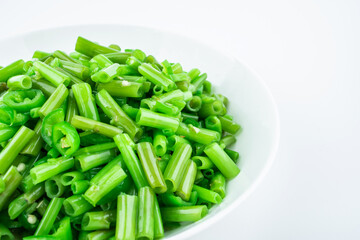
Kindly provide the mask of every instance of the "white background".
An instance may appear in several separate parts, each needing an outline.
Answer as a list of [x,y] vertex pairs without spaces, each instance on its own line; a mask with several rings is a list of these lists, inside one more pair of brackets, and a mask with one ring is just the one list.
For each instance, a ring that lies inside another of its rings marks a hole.
[[148,26],[189,36],[207,44],[230,50],[262,76],[272,92],[278,105],[281,123],[281,139],[279,151],[275,162],[269,173],[253,194],[234,211],[206,232],[197,235],[191,239],[360,239],[360,82],[360,1],[322,1],[318,0],[288,1],[275,0],[269,1],[252,0],[246,1],[127,1],[8,1],[0,0],[0,37],[49,27],[93,23],[115,23]]

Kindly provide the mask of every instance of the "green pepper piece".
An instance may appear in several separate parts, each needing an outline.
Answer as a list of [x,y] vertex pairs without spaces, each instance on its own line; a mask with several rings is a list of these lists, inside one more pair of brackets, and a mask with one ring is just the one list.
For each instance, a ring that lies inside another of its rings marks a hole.
[[25,124],[29,119],[30,118],[30,114],[28,112],[26,113],[18,113],[15,115],[14,122],[13,121],[12,126],[21,126]]
[[11,125],[13,122],[14,121],[16,112],[10,107],[5,104],[1,104],[0,107],[0,123],[5,123],[3,124]]
[[63,121],[63,122],[58,123],[53,126],[52,135],[52,141],[55,148],[64,156],[69,156],[71,155],[79,148],[80,144],[80,138],[75,128],[72,126],[67,122]]
[[41,133],[42,137],[46,143],[50,146],[52,146],[53,145],[52,138],[51,139],[53,127],[56,123],[63,122],[65,118],[65,114],[63,109],[61,108],[59,108],[49,113],[44,119],[42,124]]
[[18,112],[23,113],[23,112],[27,112],[34,108],[42,106],[45,102],[45,97],[41,90],[33,89],[30,89],[26,90],[20,90],[10,91],[4,95],[3,99],[4,103]]
[[59,226],[55,232],[55,233],[51,235],[55,237],[58,239],[64,239],[71,240],[72,238],[72,231],[70,223],[70,219],[69,217],[65,217],[60,221]]
[[3,142],[8,140],[14,136],[18,129],[18,127],[11,126],[4,124],[0,123],[0,142]]

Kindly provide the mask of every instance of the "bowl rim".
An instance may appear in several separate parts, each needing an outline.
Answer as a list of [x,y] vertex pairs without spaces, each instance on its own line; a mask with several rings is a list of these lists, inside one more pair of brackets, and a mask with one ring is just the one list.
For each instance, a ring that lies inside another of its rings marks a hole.
[[220,48],[206,43],[196,38],[194,38],[184,34],[180,34],[171,30],[164,30],[159,28],[146,26],[135,24],[100,23],[90,23],[88,24],[82,24],[62,25],[39,28],[32,30],[27,30],[17,33],[13,33],[3,37],[0,37],[0,42],[10,40],[13,38],[17,38],[32,34],[37,34],[48,31],[54,31],[62,29],[94,27],[106,27],[110,26],[115,27],[131,27],[153,31],[160,32],[164,34],[168,34],[202,45],[227,57],[233,59],[243,66],[252,74],[265,90],[271,102],[271,106],[274,112],[275,121],[274,136],[274,142],[269,155],[267,158],[266,163],[260,171],[259,176],[250,185],[241,196],[236,199],[212,217],[202,222],[200,222],[195,226],[182,232],[180,232],[175,235],[165,238],[168,240],[172,240],[188,238],[208,228],[216,222],[223,218],[236,208],[246,199],[251,195],[269,172],[274,162],[279,147],[280,137],[280,120],[278,108],[275,100],[269,88],[266,84],[261,76],[237,56],[238,54],[234,55],[229,52],[229,48],[221,49]]

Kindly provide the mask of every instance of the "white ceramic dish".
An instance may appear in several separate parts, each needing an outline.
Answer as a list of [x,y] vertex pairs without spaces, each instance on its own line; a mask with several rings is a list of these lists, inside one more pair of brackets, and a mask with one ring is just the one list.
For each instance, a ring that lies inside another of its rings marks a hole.
[[5,65],[20,58],[25,60],[30,59],[34,50],[53,51],[59,49],[69,52],[74,50],[76,38],[80,35],[94,41],[104,44],[117,43],[123,48],[138,48],[143,50],[148,54],[152,54],[159,60],[167,59],[173,62],[180,62],[185,70],[195,67],[208,74],[208,79],[212,82],[216,92],[221,93],[228,97],[230,101],[230,114],[234,116],[234,119],[242,125],[244,131],[238,136],[238,140],[234,148],[242,155],[239,164],[241,171],[238,177],[228,183],[227,196],[221,204],[213,208],[205,218],[195,223],[173,231],[167,234],[165,240],[184,239],[208,227],[222,218],[242,202],[254,189],[267,172],[274,158],[279,139],[279,122],[277,110],[270,92],[260,78],[247,66],[224,52],[215,50],[203,44],[188,38],[152,29],[133,26],[111,25],[86,25],[82,26],[66,27],[37,31],[0,40],[0,65]]

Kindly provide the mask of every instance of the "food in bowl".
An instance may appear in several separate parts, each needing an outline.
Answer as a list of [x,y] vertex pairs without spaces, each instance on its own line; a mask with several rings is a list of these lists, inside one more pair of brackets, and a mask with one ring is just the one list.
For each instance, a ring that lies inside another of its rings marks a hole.
[[12,239],[16,236],[29,239],[151,239],[163,237],[165,230],[180,226],[184,222],[194,222],[200,220],[214,204],[219,204],[226,195],[226,181],[234,178],[241,172],[236,163],[240,154],[228,148],[237,140],[234,135],[242,129],[227,113],[228,100],[224,95],[214,93],[206,74],[195,68],[185,72],[179,63],[171,63],[165,60],[160,63],[151,55],[147,55],[139,49],[126,49],[122,52],[118,45],[103,46],[78,36],[74,52],[69,55],[59,50],[49,53],[35,50],[32,61],[18,60],[0,69],[1,94],[0,103],[0,137],[1,141],[0,164],[0,236]]

